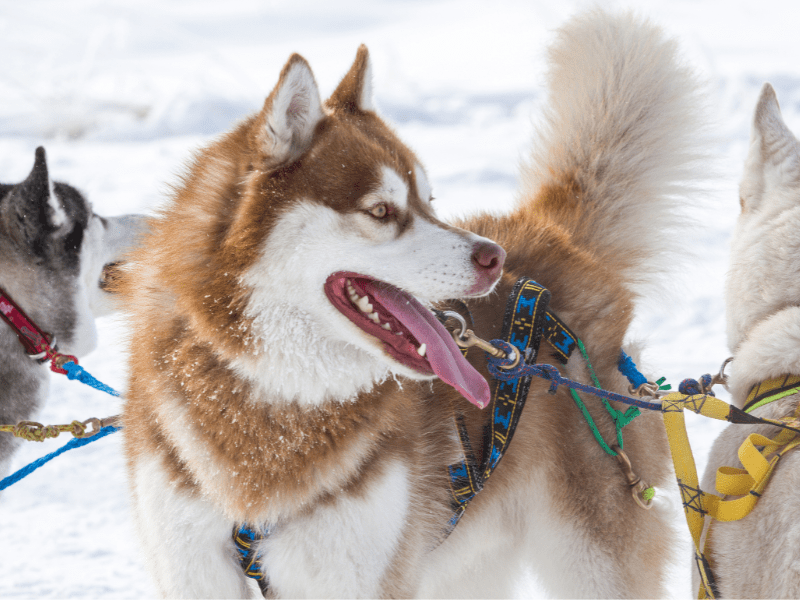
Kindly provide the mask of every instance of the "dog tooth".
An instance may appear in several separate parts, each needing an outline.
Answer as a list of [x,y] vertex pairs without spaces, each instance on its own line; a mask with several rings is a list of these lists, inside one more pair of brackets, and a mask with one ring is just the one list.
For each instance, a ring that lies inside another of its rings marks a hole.
[[417,350],[417,353],[422,357],[426,356],[426,352],[427,348],[425,343],[422,343]]
[[397,331],[395,334],[399,336],[401,336],[404,334],[400,331]]
[[382,325],[382,328],[388,331],[391,331],[391,327],[389,323],[387,322]]
[[371,312],[368,316],[368,318],[377,324],[379,324],[379,316],[377,312]]
[[359,309],[363,312],[368,314],[373,312],[373,307],[369,301],[367,296],[362,297],[356,302]]

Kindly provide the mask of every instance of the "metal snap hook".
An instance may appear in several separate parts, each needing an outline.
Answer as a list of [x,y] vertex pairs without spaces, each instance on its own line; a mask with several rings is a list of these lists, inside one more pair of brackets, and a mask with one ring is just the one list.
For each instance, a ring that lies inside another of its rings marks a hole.
[[[468,328],[466,321],[463,316],[454,311],[442,311],[445,327],[449,328],[460,326],[461,330],[457,333],[454,328],[450,330],[456,344],[461,348],[465,349],[475,346],[488,353],[493,357],[513,361],[510,365],[501,365],[500,368],[507,370],[513,369],[519,364],[521,357],[520,352],[513,350],[512,354],[508,354],[487,341],[475,335],[473,331]],[[452,320],[457,322],[451,325]]]

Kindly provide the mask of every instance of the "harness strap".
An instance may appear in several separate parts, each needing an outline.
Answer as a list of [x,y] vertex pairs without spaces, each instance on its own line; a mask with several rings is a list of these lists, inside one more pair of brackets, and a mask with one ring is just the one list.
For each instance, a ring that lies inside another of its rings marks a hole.
[[[518,280],[508,299],[502,332],[502,339],[513,345],[523,358],[525,364],[535,363],[544,331],[550,294],[548,290],[534,281],[523,277]],[[488,440],[481,467],[481,473],[484,481],[489,478],[503,456],[511,441],[526,401],[532,377],[528,376],[514,381],[496,381],[492,404],[492,416],[488,433]],[[550,332],[555,333],[563,331],[556,328],[552,314]],[[561,348],[553,344],[557,351],[563,354]]]
[[[744,469],[723,466],[717,470],[716,487],[721,494],[742,497],[732,500],[725,500],[713,495],[709,495],[707,509],[710,516],[719,521],[733,521],[741,519],[748,515],[758,501],[781,457],[800,444],[800,437],[790,431],[782,430],[774,440],[757,434],[750,434],[739,448],[738,455]],[[756,446],[762,446],[763,450],[759,451]]]
[[662,398],[662,412],[685,516],[694,545],[695,561],[700,577],[700,586],[697,599],[716,598],[717,592],[716,585],[701,543],[704,520],[706,494],[700,490],[696,467],[685,426],[684,409],[691,402],[698,402],[702,408],[703,404],[708,397],[704,395],[688,397],[673,393]]
[[775,400],[800,392],[800,375],[787,375],[766,380],[758,383],[753,386],[748,394],[743,410],[748,413]]
[[29,356],[34,356],[41,353],[49,345],[49,341],[48,337],[25,313],[10,297],[5,291],[0,288],[0,317],[17,333],[20,342]]
[[[491,419],[485,430],[484,454],[479,464],[475,458],[462,416],[457,417],[457,429],[464,453],[464,459],[448,467],[452,497],[451,504],[453,514],[446,527],[443,539],[451,533],[463,515],[472,499],[482,490],[485,483],[499,463],[512,439],[526,400],[532,375],[506,381],[495,379],[491,408]],[[518,280],[508,298],[502,330],[502,339],[512,346],[522,356],[524,364],[534,364],[543,335],[550,342],[561,361],[565,362],[577,344],[577,338],[559,318],[546,309],[551,295],[548,290],[531,279],[523,277]]]
[[0,288],[0,316],[15,332],[27,355],[41,363],[51,361],[51,370],[65,375],[67,371],[61,367],[66,362],[71,361],[78,365],[78,359],[73,356],[60,354],[57,350],[55,339],[41,330],[10,297],[5,291]]
[[246,576],[253,579],[257,582],[262,595],[266,598],[269,591],[269,581],[264,572],[261,560],[261,553],[257,552],[257,544],[269,535],[270,531],[268,528],[264,530],[256,530],[245,524],[234,529],[233,537],[234,545],[236,549],[241,568]]
[[[724,521],[741,519],[750,512],[766,486],[770,476],[781,456],[800,444],[800,424],[798,420],[800,409],[780,419],[768,419],[755,417],[725,402],[707,394],[688,396],[672,392],[662,398],[662,411],[686,520],[695,546],[695,561],[700,574],[701,583],[697,598],[715,598],[718,592],[705,553],[703,530],[706,515]],[[767,424],[781,426],[782,430],[774,440],[757,434],[750,434],[740,448],[738,453],[745,470],[721,467],[718,472],[717,486],[721,493],[744,496],[735,500],[724,500],[699,488],[696,468],[685,426],[684,409],[712,418],[736,423]],[[760,452],[755,446],[765,446]],[[767,457],[776,452],[775,456]]]

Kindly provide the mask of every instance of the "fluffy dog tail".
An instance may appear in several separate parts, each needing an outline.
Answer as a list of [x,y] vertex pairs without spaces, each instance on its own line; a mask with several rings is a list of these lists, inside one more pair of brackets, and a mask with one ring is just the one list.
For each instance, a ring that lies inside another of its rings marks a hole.
[[666,38],[658,27],[629,13],[613,14],[597,9],[572,19],[560,29],[549,51],[548,101],[531,156],[522,173],[522,212],[533,211],[535,219],[552,218],[571,230],[574,243],[615,266],[631,289],[641,294],[641,285],[655,283],[664,269],[674,262],[682,226],[678,209],[682,199],[698,186],[698,161],[703,155],[698,133],[705,125],[698,90],[698,82],[690,69],[679,61],[675,42]]

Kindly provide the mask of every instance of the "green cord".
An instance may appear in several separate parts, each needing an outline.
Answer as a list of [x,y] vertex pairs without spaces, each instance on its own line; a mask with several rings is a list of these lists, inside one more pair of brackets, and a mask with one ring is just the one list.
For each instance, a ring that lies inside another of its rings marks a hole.
[[616,456],[617,454],[614,450],[609,447],[600,434],[587,408],[575,390],[569,389],[570,393],[576,404],[583,414],[596,440],[604,451],[612,456]]
[[588,355],[584,346],[580,339],[576,339],[578,347],[586,363],[590,373],[590,375],[594,384],[598,389],[602,389],[602,387],[590,361]]
[[[638,407],[629,407],[624,413],[614,408],[607,399],[600,397],[604,407],[611,417],[614,423],[616,431],[617,442],[620,449],[624,449],[622,433],[622,428],[629,423],[641,413]],[[569,389],[574,401],[583,414],[595,438],[604,451],[612,456],[616,456],[617,452],[610,448],[601,436],[599,431],[585,404],[575,390]],[[598,389],[603,389],[597,377],[587,353],[583,344],[578,338],[577,345],[586,363],[593,382]]]
[[[624,413],[614,408],[606,398],[601,397],[604,406],[614,422],[619,449],[623,449],[622,428],[641,413],[637,407],[629,407]],[[576,391],[570,388],[571,396],[582,413],[596,440],[604,451],[608,454],[616,457],[618,453],[609,446],[602,437],[588,409]],[[576,339],[578,347],[585,361],[594,385],[599,389],[603,389],[597,377],[584,346],[580,339]],[[651,486],[643,490],[641,495],[645,502],[650,502],[655,496],[655,489]],[[670,385],[662,385],[666,378],[661,378],[657,383],[660,389],[670,389]]]
[[657,388],[661,391],[668,391],[672,389],[670,384],[664,384],[665,380],[666,382],[666,377],[662,377],[655,382],[659,387]]

